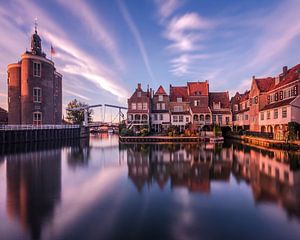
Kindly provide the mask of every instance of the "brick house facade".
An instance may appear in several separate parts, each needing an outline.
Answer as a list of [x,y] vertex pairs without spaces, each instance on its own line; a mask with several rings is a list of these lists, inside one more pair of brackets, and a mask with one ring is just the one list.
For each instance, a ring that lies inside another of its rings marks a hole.
[[161,85],[153,96],[151,100],[151,127],[153,131],[157,132],[161,132],[167,130],[170,125],[170,99],[168,94],[167,94],[162,86]]
[[212,123],[221,126],[221,127],[230,126],[232,125],[232,113],[230,108],[229,93],[227,92],[210,92],[209,95],[209,106],[212,113]]
[[187,125],[191,122],[191,118],[189,101],[187,87],[185,86],[174,86],[170,85],[170,107],[171,121],[171,125],[179,127],[180,131],[182,131],[187,128]]
[[234,129],[237,130],[241,129],[244,130],[248,130],[250,129],[249,110],[250,110],[249,105],[250,107],[249,95],[250,91],[246,90],[242,95],[238,92],[231,98],[231,102],[232,119],[233,123],[232,124]]
[[[128,128],[136,130],[139,130],[141,126],[151,126],[152,131],[157,132],[161,132],[167,130],[171,126],[177,126],[180,132],[181,132],[190,127],[193,129],[198,130],[204,126],[212,126],[213,124],[217,124],[223,127],[232,125],[232,119],[230,107],[229,94],[228,92],[219,92],[209,93],[209,85],[207,81],[205,82],[188,82],[186,86],[174,86],[170,85],[170,92],[169,96],[161,85],[154,95],[151,90],[143,91],[140,82],[138,85],[134,93],[128,100],[128,110],[127,117]],[[217,119],[213,122],[213,116]]]
[[256,78],[253,75],[251,87],[249,95],[250,102],[249,103],[249,118],[251,123],[250,126],[250,131],[256,131],[256,132],[260,131],[259,124],[259,114],[260,110],[264,108],[267,103],[267,98],[268,92],[274,85],[274,78],[270,77],[266,78]]
[[209,86],[208,81],[204,81],[206,82],[188,82],[187,84],[188,96],[190,107],[190,111],[192,118],[192,123],[196,128],[201,127],[205,125],[211,125],[212,123],[212,115],[211,111],[209,107]]
[[263,132],[270,132],[274,133],[274,139],[284,140],[287,136],[288,128],[288,122],[295,122],[300,123],[300,102],[299,93],[300,71],[300,64],[299,64],[290,69],[284,66],[281,74],[274,78],[274,83],[267,93],[267,103],[260,111],[259,121],[260,131]]
[[150,127],[150,118],[151,100],[149,88],[147,91],[143,91],[140,82],[132,96],[128,99],[128,109],[127,116],[129,128],[133,128],[134,130],[138,130],[142,127],[145,126]]

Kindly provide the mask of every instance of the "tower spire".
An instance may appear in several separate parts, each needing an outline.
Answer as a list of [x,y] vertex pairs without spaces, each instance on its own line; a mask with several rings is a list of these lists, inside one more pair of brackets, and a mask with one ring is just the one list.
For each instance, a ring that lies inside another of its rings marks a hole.
[[35,32],[37,35],[37,27],[38,25],[37,20],[37,16],[35,19]]

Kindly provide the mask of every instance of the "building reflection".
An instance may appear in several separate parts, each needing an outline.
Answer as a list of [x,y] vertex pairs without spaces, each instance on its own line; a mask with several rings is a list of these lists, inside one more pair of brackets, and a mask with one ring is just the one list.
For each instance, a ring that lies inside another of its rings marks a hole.
[[73,169],[75,169],[78,167],[83,167],[88,165],[89,160],[90,156],[90,152],[89,139],[80,139],[80,143],[69,148],[67,154],[67,158],[68,166]]
[[155,183],[163,190],[169,181],[171,188],[182,187],[187,189],[191,192],[209,193],[211,189],[211,183],[215,181],[229,182],[231,174],[234,176],[237,182],[244,181],[251,186],[254,199],[257,204],[266,202],[273,203],[280,205],[286,210],[288,216],[294,216],[300,217],[300,154],[293,153],[279,150],[259,149],[236,143],[226,143],[222,145],[197,145],[193,144],[179,145],[128,145],[122,148],[127,148],[127,153],[128,175],[140,193],[146,185],[149,189]]
[[233,173],[238,180],[246,180],[251,186],[254,198],[257,203],[271,202],[282,206],[290,217],[295,216],[300,217],[300,167],[299,163],[300,159],[300,155],[295,153],[289,153],[285,151],[277,150],[271,150],[254,148],[236,143],[233,147],[234,151],[233,160]]
[[61,149],[56,149],[52,150],[49,150],[30,152],[18,154],[7,155],[6,159],[7,169],[6,167],[7,175],[7,188],[6,207],[8,216],[14,219],[18,219],[24,229],[30,233],[32,239],[40,239],[43,226],[53,218],[55,206],[60,201],[61,195]]
[[210,193],[210,182],[216,180],[229,181],[232,162],[232,148],[226,148],[216,145],[197,145],[193,144],[177,145],[127,145],[127,153],[128,175],[140,193],[145,186],[151,187],[152,183],[157,183],[160,188],[163,189],[169,180],[171,188],[182,187],[186,188],[191,192],[195,192]]

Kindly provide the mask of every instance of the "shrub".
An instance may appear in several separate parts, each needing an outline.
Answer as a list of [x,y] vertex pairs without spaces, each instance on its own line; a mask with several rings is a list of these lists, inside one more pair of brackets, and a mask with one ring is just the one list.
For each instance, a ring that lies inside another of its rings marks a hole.
[[295,122],[289,122],[288,125],[288,139],[292,141],[297,140],[298,138],[298,136],[297,135],[300,129],[300,124],[299,124]]

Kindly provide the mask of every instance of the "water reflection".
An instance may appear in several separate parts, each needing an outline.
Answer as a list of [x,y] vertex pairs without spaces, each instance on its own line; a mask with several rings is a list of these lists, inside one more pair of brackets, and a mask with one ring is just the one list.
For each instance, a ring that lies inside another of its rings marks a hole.
[[90,150],[89,141],[88,141],[85,139],[81,139],[79,144],[77,145],[73,145],[69,150],[67,153],[67,159],[69,167],[73,168],[71,169],[77,169],[75,168],[80,167],[87,166],[89,161],[90,154]]
[[201,145],[197,144],[119,144],[117,137],[109,135],[93,136],[89,142],[78,141],[69,145],[46,145],[39,150],[34,147],[24,147],[21,152],[0,154],[0,238],[9,239],[189,239],[239,239],[242,235],[244,239],[297,239],[300,233],[300,168],[299,153],[287,153],[283,151],[255,148],[233,142]]
[[231,144],[226,143],[222,145],[191,145],[187,144],[177,145],[147,145],[137,144],[124,146],[127,150],[128,175],[134,184],[138,192],[142,192],[145,189],[150,188],[155,182],[162,190],[170,181],[170,188],[183,187],[191,192],[210,193],[211,183],[215,181],[229,182],[231,173],[232,172],[237,181],[244,181],[250,184],[254,198],[256,203],[272,202],[282,206],[290,216],[295,215],[300,218],[300,162],[299,154],[293,153],[289,153],[279,150],[272,150],[255,148],[237,143]]
[[232,162],[232,148],[222,148],[222,145],[194,145],[185,144],[181,145],[127,145],[128,175],[135,185],[138,191],[141,192],[145,185],[150,186],[154,182],[158,184],[163,189],[169,180],[171,188],[184,187],[193,192],[198,192],[209,193],[210,189],[210,182],[216,180],[229,181]]
[[55,150],[34,152],[25,153],[20,156],[16,154],[7,156],[7,166],[6,170],[7,184],[7,197],[6,199],[7,213],[10,218],[15,218],[19,220],[23,228],[29,231],[32,239],[39,239],[43,225],[53,217],[55,205],[60,201],[61,193],[61,152],[60,148]]
[[232,170],[236,178],[246,180],[251,186],[254,198],[257,203],[271,202],[276,203],[284,208],[289,216],[295,216],[300,217],[300,169],[299,165],[300,159],[298,154],[277,150],[271,150],[252,148],[241,144],[233,145],[234,153],[233,157],[234,163]]

